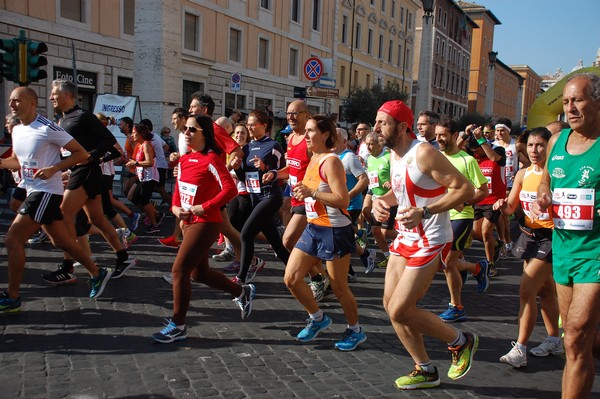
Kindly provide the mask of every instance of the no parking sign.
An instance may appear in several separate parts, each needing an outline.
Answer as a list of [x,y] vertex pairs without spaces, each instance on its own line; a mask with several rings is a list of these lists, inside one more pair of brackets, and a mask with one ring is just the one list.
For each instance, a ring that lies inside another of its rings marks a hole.
[[323,73],[323,63],[319,58],[315,57],[311,57],[305,62],[303,71],[306,79],[312,82],[319,80]]
[[241,90],[241,75],[238,73],[234,73],[231,75],[230,86],[231,91],[237,92]]

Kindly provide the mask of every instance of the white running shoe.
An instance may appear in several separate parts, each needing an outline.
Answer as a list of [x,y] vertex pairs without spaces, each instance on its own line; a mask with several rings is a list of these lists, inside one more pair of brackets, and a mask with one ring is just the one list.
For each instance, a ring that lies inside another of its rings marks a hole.
[[500,362],[509,364],[514,367],[517,368],[523,367],[527,365],[527,357],[526,353],[517,348],[515,341],[512,342],[513,347],[507,354],[500,357]]
[[536,347],[531,349],[530,352],[533,356],[542,357],[546,357],[551,354],[557,356],[564,354],[564,349],[563,345],[562,340],[557,340],[559,341],[553,343],[546,338],[541,344]]

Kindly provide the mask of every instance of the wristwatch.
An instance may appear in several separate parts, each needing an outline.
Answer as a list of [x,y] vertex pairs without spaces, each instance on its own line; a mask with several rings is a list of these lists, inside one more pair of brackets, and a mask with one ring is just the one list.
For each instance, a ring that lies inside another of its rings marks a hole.
[[426,207],[422,207],[423,213],[422,219],[428,219],[432,217],[432,215],[429,209],[425,206]]

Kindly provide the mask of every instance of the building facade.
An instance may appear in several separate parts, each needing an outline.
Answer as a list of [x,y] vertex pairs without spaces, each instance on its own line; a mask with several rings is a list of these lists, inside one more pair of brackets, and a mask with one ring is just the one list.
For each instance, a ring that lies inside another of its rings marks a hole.
[[457,3],[464,12],[474,21],[478,28],[473,30],[473,35],[471,51],[470,71],[468,95],[468,112],[476,112],[483,115],[485,112],[485,108],[488,80],[488,75],[491,69],[490,66],[489,54],[493,49],[494,30],[496,25],[500,25],[501,23],[491,10],[477,4],[464,1],[458,1]]
[[522,93],[522,99],[520,113],[521,117],[518,121],[522,127],[527,124],[527,116],[531,107],[541,92],[542,77],[540,76],[527,65],[513,65],[509,67],[523,78]]
[[[78,82],[81,105],[91,110],[96,94],[109,93],[138,96],[142,117],[151,119],[157,126],[169,123],[173,107],[188,106],[191,93],[200,90],[209,93],[216,102],[215,115],[228,115],[233,108],[247,110],[270,107],[276,117],[284,118],[287,104],[295,99],[294,88],[320,86],[338,89],[342,98],[351,87],[393,83],[410,91],[413,54],[414,20],[420,2],[416,0],[180,0],[176,1],[154,0],[6,0],[0,2],[0,38],[17,37],[21,29],[26,31],[27,38],[48,44],[47,79],[31,85],[40,96],[40,112],[51,115],[53,111],[47,98],[53,78],[67,78]],[[306,98],[311,112],[338,113],[341,98]],[[323,69],[323,77],[315,83],[305,77],[304,63],[311,57],[320,58]],[[0,85],[0,100],[4,103],[15,84],[3,81]],[[232,82],[235,74],[241,81]]]
[[[416,102],[415,95],[418,89],[429,91],[428,96],[431,100],[429,110],[451,117],[459,117],[467,113],[468,101],[469,67],[471,60],[471,43],[473,30],[477,26],[456,4],[453,0],[436,0],[434,3],[432,49],[427,49],[422,46],[424,12],[420,8],[417,13],[417,24],[415,46],[415,61],[413,71],[413,90],[412,103],[414,109]],[[430,77],[429,81],[419,82],[420,61],[425,56],[431,58],[431,69],[428,74]],[[415,109],[416,113],[424,110]],[[427,52],[423,56],[420,52]]]

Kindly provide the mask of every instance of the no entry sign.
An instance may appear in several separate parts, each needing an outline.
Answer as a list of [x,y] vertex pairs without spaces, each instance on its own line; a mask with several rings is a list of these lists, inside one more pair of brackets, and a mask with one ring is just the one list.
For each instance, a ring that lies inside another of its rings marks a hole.
[[304,75],[306,79],[312,82],[319,80],[323,73],[323,63],[319,58],[315,57],[311,57],[305,62],[304,67]]

